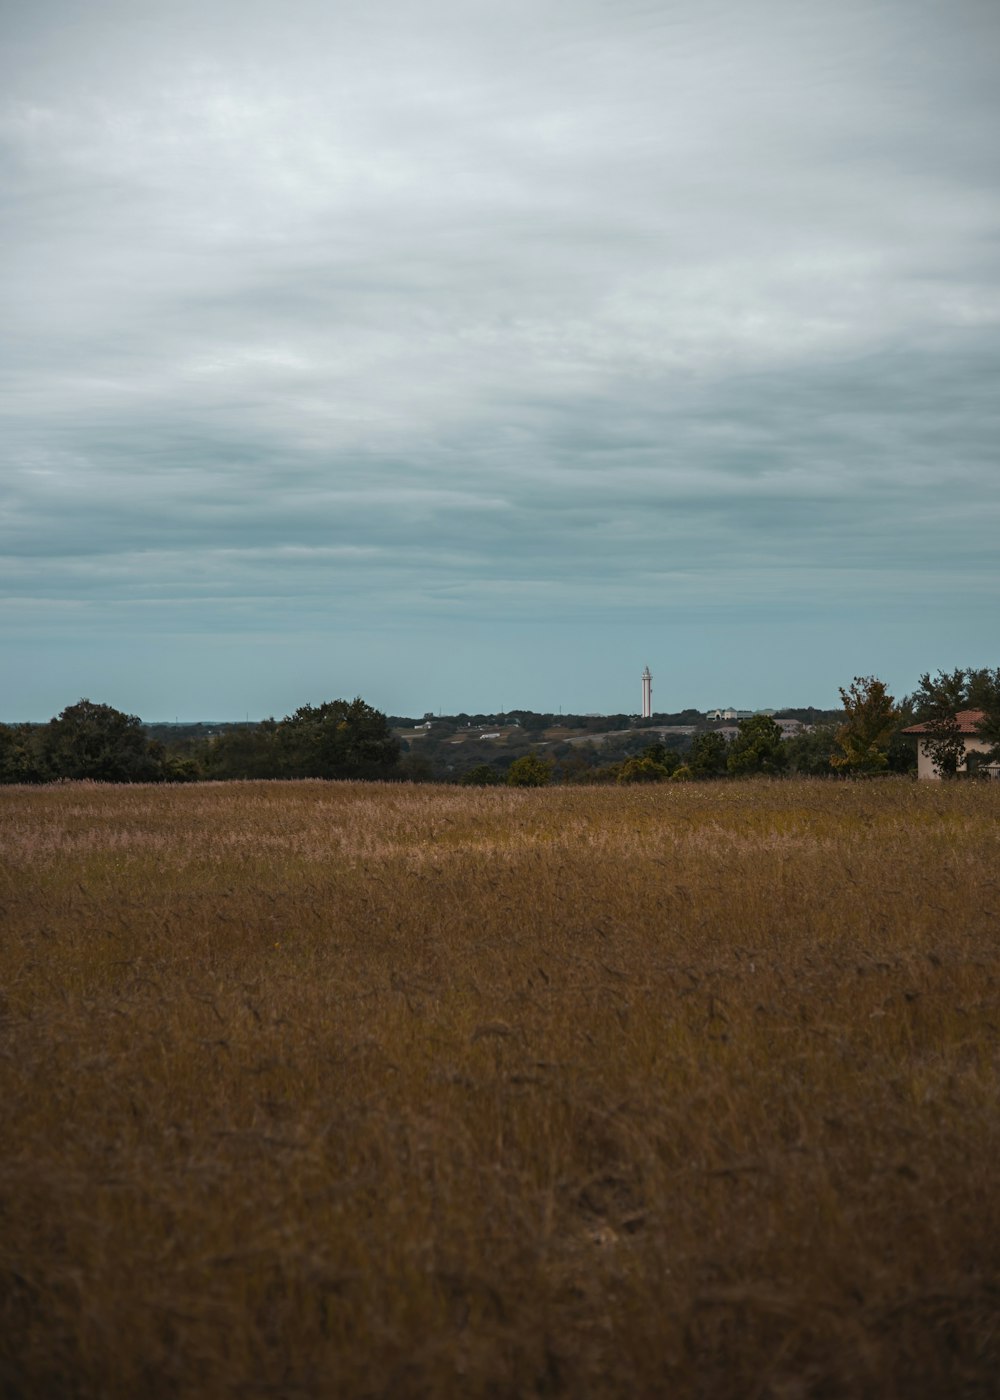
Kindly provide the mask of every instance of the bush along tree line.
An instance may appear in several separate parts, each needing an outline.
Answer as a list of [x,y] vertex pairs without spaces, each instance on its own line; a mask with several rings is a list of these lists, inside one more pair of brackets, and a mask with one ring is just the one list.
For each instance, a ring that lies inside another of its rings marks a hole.
[[455,762],[455,751],[429,745],[420,753],[393,732],[394,722],[359,698],[303,706],[283,719],[231,726],[171,743],[152,736],[139,718],[84,698],[45,724],[0,725],[0,783],[42,783],[63,780],[122,782],[186,782],[202,780],[303,778],[458,782],[473,786],[543,787],[551,783],[653,783],[761,776],[869,777],[910,773],[916,768],[916,740],[903,732],[917,722],[927,726],[923,740],[943,777],[972,776],[963,764],[964,744],[955,715],[970,710],[982,712],[977,731],[990,747],[979,763],[1000,762],[1000,669],[962,668],[922,674],[917,690],[897,701],[877,676],[856,677],[840,692],[841,710],[787,738],[771,715],[757,714],[740,721],[734,738],[710,727],[679,738],[674,748],[657,738],[648,743],[642,726],[630,731],[617,720],[603,739],[575,744],[544,739],[555,717],[516,711],[520,747],[484,763],[473,745],[463,768]]

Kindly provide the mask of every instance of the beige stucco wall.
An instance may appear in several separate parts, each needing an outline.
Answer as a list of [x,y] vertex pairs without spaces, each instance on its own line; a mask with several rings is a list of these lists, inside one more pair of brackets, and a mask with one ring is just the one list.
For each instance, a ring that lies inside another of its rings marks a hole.
[[[918,746],[918,779],[925,780],[941,780],[941,775],[934,766],[931,757],[926,751],[925,744],[921,741]],[[966,754],[970,752],[987,753],[992,746],[987,742],[975,736],[963,735]],[[963,763],[958,771],[965,767]]]

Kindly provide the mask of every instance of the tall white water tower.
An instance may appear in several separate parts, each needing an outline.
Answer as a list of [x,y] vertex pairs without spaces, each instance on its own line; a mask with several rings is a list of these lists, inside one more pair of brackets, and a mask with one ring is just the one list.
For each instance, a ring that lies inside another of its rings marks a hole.
[[652,714],[652,678],[650,670],[647,664],[642,674],[642,718],[651,718]]

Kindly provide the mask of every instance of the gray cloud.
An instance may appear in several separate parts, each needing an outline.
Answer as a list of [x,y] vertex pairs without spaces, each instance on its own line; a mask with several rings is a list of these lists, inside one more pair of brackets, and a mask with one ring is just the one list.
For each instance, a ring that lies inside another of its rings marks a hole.
[[0,278],[8,334],[0,353],[3,440],[0,587],[11,629],[76,610],[144,609],[155,628],[240,630],[308,615],[335,628],[345,596],[373,622],[529,617],[615,620],[663,586],[679,606],[771,608],[901,604],[927,590],[988,615],[996,607],[998,286],[997,19],[993,4],[810,4],[535,3],[496,7],[380,0],[347,14],[313,3],[140,7],[46,1],[6,16],[7,57],[0,72],[0,183],[7,240]]

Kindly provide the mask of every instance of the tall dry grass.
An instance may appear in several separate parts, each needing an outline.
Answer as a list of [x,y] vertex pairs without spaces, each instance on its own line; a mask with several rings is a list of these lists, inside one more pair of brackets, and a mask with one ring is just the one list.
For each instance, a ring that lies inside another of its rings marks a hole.
[[75,786],[0,791],[3,921],[0,949],[0,1392],[17,1397],[455,1396],[994,1397],[1000,1372],[1000,1006],[1000,786],[798,782],[612,790],[486,791],[300,782],[163,788]]

